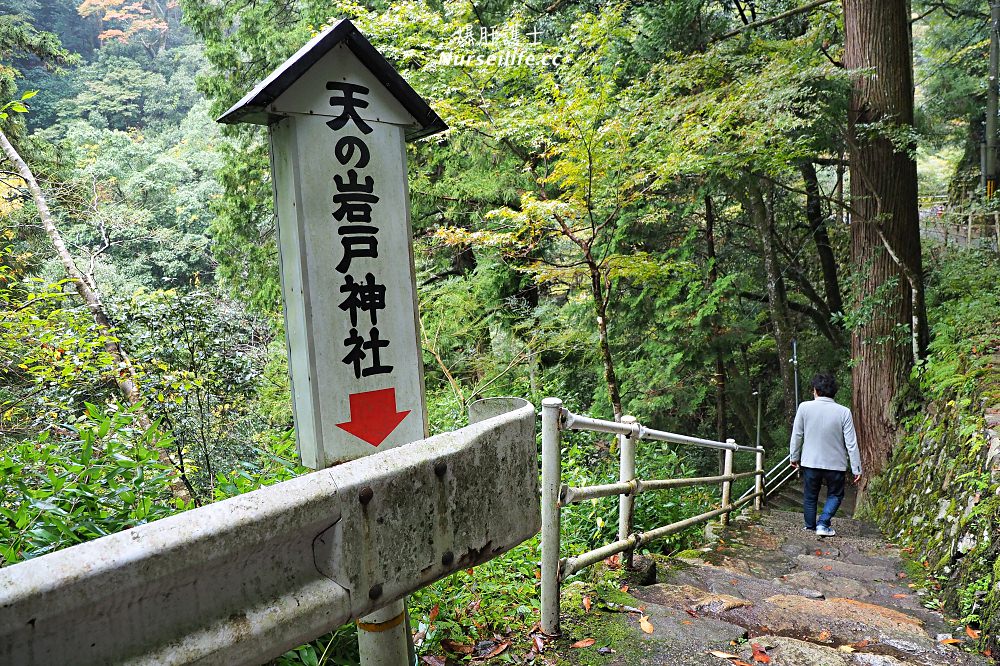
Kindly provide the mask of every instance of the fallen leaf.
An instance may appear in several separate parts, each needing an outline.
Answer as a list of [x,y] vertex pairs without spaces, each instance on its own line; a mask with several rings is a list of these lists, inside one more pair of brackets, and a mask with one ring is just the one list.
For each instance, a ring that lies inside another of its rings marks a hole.
[[616,569],[619,567],[621,559],[620,554],[615,554],[605,559],[604,562],[610,569]]
[[751,643],[751,646],[754,662],[759,663],[771,663],[771,658],[759,644],[755,643]]
[[980,637],[981,633],[980,631],[967,626],[965,631],[968,636],[973,639],[977,641]]
[[898,593],[893,595],[893,598],[901,599],[906,598],[910,595],[903,593]]
[[443,639],[441,642],[441,646],[445,651],[463,655],[473,654],[474,646],[459,643],[450,639]]
[[685,612],[691,616],[692,617],[698,618],[699,616],[697,612],[693,610],[689,609],[685,609]]
[[640,617],[640,626],[643,632],[650,634],[654,632],[654,626],[649,621],[648,616],[644,615]]
[[436,604],[431,610],[429,616],[429,622],[433,622],[438,617],[440,610],[439,604]]
[[815,551],[815,555],[818,556],[822,556],[823,552],[822,550],[818,549]]
[[684,620],[680,623],[683,625],[690,625],[694,623],[690,620]]
[[827,565],[822,568],[826,571],[832,571],[833,569],[834,568],[830,565]]
[[735,586],[736,584],[737,586],[738,582],[736,579],[731,579],[729,582],[730,584]]
[[543,651],[545,647],[545,643],[544,639],[540,636],[535,635],[533,638],[534,649],[539,653]]
[[863,649],[869,645],[869,640],[865,639],[852,644],[850,645],[857,650]]
[[828,641],[831,637],[831,632],[827,630],[824,630],[820,632],[818,639],[822,642]]
[[474,568],[470,568],[466,570],[466,573],[469,575],[473,575],[474,573]]
[[723,659],[738,659],[739,655],[729,653],[715,650],[710,650],[712,651],[708,651],[708,654]]
[[428,656],[430,655],[421,657],[421,662],[429,666],[445,666],[446,662],[445,657],[435,656]]
[[596,643],[596,638],[586,638],[573,643],[569,648],[577,649],[589,647]]
[[837,647],[840,652],[848,653],[852,653],[856,650],[853,646],[849,645],[844,645]]
[[898,574],[898,578],[903,579],[907,578],[907,574],[904,572],[899,572]]
[[991,648],[988,648],[982,651],[983,656],[992,657],[992,652]]
[[626,583],[626,585],[622,585],[621,588],[620,588],[623,593],[627,593],[629,591],[629,587]]
[[954,644],[958,644],[962,643],[962,639],[952,638],[940,639],[939,643],[949,645]]
[[478,659],[483,660],[492,658],[499,655],[507,649],[510,645],[510,642],[505,641],[498,644],[492,649],[488,652],[480,655],[475,658]]
[[585,612],[589,612],[591,608],[591,600],[589,596],[583,596],[582,601],[582,605],[585,610]]
[[600,654],[604,655],[611,654],[615,654],[616,651],[609,647],[605,646],[604,647],[598,648],[597,652]]

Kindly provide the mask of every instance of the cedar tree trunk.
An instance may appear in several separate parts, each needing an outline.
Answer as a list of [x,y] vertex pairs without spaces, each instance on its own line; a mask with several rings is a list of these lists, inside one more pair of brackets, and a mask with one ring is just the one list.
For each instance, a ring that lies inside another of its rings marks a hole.
[[[908,0],[844,0],[845,66],[856,71],[849,112],[851,243],[851,260],[860,277],[854,304],[865,316],[852,335],[853,374],[853,410],[866,479],[879,472],[887,462],[896,434],[899,398],[915,358],[923,356],[927,340],[918,219],[916,165],[908,149],[906,135],[913,126],[913,79]],[[899,329],[910,333],[900,340]],[[887,137],[894,133],[896,142]]]

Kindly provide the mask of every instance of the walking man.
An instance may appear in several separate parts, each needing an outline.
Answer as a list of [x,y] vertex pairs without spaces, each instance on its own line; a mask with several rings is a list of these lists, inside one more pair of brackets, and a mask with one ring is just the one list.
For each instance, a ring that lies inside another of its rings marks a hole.
[[[830,374],[817,374],[812,381],[814,400],[801,403],[795,416],[790,443],[790,460],[792,467],[801,469],[804,486],[803,513],[806,530],[815,531],[817,535],[826,537],[836,535],[830,524],[844,497],[846,473],[851,470],[855,484],[861,479],[862,467],[851,411],[833,400],[838,388],[834,376]],[[824,482],[828,491],[822,513],[817,521],[817,506],[820,489]]]

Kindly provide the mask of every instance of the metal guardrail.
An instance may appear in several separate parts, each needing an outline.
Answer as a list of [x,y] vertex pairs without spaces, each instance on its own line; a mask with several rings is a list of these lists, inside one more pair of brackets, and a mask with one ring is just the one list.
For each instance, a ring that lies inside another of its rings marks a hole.
[[[790,466],[790,455],[786,455],[783,459],[764,475],[764,493],[763,500],[766,504],[767,499],[778,493],[785,484],[796,476],[798,470]],[[741,501],[755,491],[755,487],[751,487],[742,494],[739,501]]]
[[976,246],[990,248],[1000,251],[1000,212],[962,210],[944,205],[936,205],[929,211],[920,215],[921,236],[939,241],[946,246],[952,245],[968,248]]
[[474,425],[308,475],[0,569],[0,664],[259,664],[453,572],[487,561],[536,534],[540,524],[534,408],[525,400],[485,406],[471,415]]
[[[626,566],[630,566],[633,552],[638,547],[719,516],[726,523],[731,512],[752,501],[759,510],[764,493],[763,448],[738,445],[735,440],[715,441],[646,428],[627,415],[619,422],[600,420],[574,414],[563,408],[561,399],[547,398],[542,401],[542,480],[541,519],[542,523],[541,630],[548,634],[559,634],[560,585],[568,576],[618,553],[623,553]],[[561,469],[561,430],[585,430],[619,435],[620,470],[618,483],[584,487],[570,487],[562,484]],[[638,479],[635,475],[636,443],[643,439],[724,450],[723,475],[708,477],[650,480]],[[560,559],[560,523],[561,507],[577,501],[619,495],[619,516],[618,539],[614,542],[574,557]],[[633,532],[634,499],[640,493],[687,486],[721,484],[721,506],[711,511],[644,532]],[[733,502],[731,498],[732,481],[751,476],[756,477],[755,492]],[[755,453],[755,472],[733,474],[733,457],[738,451]]]

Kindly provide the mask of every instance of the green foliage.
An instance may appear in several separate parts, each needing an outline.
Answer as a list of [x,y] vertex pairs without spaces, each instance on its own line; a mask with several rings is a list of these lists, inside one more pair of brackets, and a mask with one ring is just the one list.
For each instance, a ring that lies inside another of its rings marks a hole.
[[121,317],[130,323],[128,334],[123,337],[148,399],[148,410],[172,432],[181,458],[181,467],[199,499],[211,498],[217,474],[236,469],[252,460],[254,449],[263,443],[254,439],[266,429],[252,409],[263,352],[246,339],[247,332],[266,339],[269,333],[261,323],[241,316],[240,308],[217,302],[206,292],[192,291],[186,293],[166,292],[138,293],[122,307]]
[[159,461],[161,451],[171,446],[170,438],[154,426],[144,430],[136,428],[134,412],[109,406],[103,407],[88,403],[84,414],[71,423],[61,424],[59,436],[43,430],[36,438],[13,442],[0,442],[0,562],[7,565],[136,526],[168,515],[181,508],[172,501],[170,489],[174,471]]
[[85,402],[104,404],[115,391],[116,363],[104,346],[106,339],[98,329],[89,313],[75,307],[74,294],[65,291],[69,286],[65,280],[53,284],[36,277],[18,284],[16,272],[10,267],[0,263],[0,357],[0,443],[8,437],[33,436],[54,424],[73,419],[82,412]]
[[[5,103],[13,97],[16,89],[16,80],[20,73],[18,67],[21,59],[34,56],[50,66],[64,65],[77,62],[77,58],[63,48],[57,35],[50,32],[39,31],[21,14],[0,12],[0,102]],[[5,120],[7,116],[1,116],[0,120]],[[7,123],[1,123],[5,128]]]
[[[169,503],[128,503],[84,475],[53,482],[40,467],[69,470],[85,451],[116,451],[143,468],[144,497],[167,497],[154,452],[169,447],[201,502],[219,500],[302,474],[294,449],[265,128],[247,126],[218,128],[213,119],[334,18],[349,16],[449,124],[448,132],[407,145],[430,428],[437,433],[465,425],[468,403],[488,395],[561,396],[574,411],[611,415],[594,306],[606,299],[607,347],[620,380],[625,410],[655,427],[706,436],[754,437],[754,389],[764,394],[764,442],[784,438],[777,347],[768,309],[761,246],[747,196],[752,187],[767,187],[781,274],[804,370],[842,367],[844,350],[822,326],[829,318],[799,164],[835,164],[841,154],[849,76],[838,64],[842,29],[835,5],[716,42],[750,6],[682,0],[665,3],[555,3],[544,13],[513,3],[319,2],[181,0],[185,30],[171,7],[130,4],[107,21],[81,20],[71,0],[0,0],[0,56],[0,100],[11,121],[27,115],[33,135],[14,137],[41,179],[67,243],[103,294],[119,336],[135,362],[148,413],[160,423],[155,447],[116,404],[116,367],[37,227],[37,212],[19,181],[0,182],[0,236],[4,244],[0,272],[0,446],[16,453],[27,489],[8,484],[13,530],[42,550],[69,528],[65,501],[39,507],[35,493],[79,482],[99,498],[85,508],[106,532],[176,509]],[[537,613],[537,540],[495,560],[439,582],[412,598],[411,615],[425,654],[437,652],[442,638],[477,640],[508,628],[523,632]],[[986,365],[962,344],[985,351],[998,276],[984,257],[972,272],[949,260],[941,266],[933,358],[919,377],[927,393],[955,395],[947,427],[956,451],[981,455],[980,422],[966,417]],[[975,116],[981,65],[978,9],[963,0],[955,17],[934,3],[914,6],[931,14],[914,29],[924,74],[938,93],[924,99],[924,117],[935,142],[965,140],[957,119]],[[578,553],[614,538],[616,502],[605,500],[564,509],[565,550]],[[616,479],[614,443],[594,436],[568,436],[564,464],[570,484]],[[643,530],[699,512],[715,500],[704,490],[640,496],[635,520]],[[643,443],[639,475],[652,479],[714,470],[715,457]],[[849,265],[848,226],[837,225],[836,168],[819,166],[820,216],[844,275],[865,271]],[[357,663],[352,626],[284,654],[276,664]],[[75,60],[42,28],[56,33],[87,61],[62,75],[39,68],[32,57],[69,65]],[[860,327],[881,304],[877,295],[840,315],[835,326]],[[970,467],[948,479],[970,493],[981,492],[986,477]],[[496,59],[511,50],[559,63],[499,65]],[[509,43],[465,39],[482,27],[507,31]],[[983,577],[981,566],[960,604],[971,615]],[[653,546],[666,552],[693,544],[694,530]],[[103,18],[118,0],[87,0],[83,11]],[[124,494],[123,477],[110,459],[103,474]],[[969,521],[987,520],[993,505],[984,502]],[[22,505],[36,523],[17,528]],[[18,100],[13,83],[40,94]],[[80,540],[100,533],[86,526],[72,538]],[[713,208],[712,258],[706,231]],[[792,6],[782,0],[767,7],[773,13]]]
[[983,408],[1000,405],[1000,383],[994,357],[999,354],[1000,298],[995,286],[1000,278],[1000,263],[994,253],[967,251],[937,255],[928,294],[933,323],[930,357],[913,373],[926,403],[905,425],[904,437],[894,451],[889,469],[870,484],[866,511],[927,570],[922,578],[935,605],[979,626],[984,635],[995,636],[1000,623],[996,591],[998,551],[994,528],[1000,518],[1000,504],[996,497],[998,486],[988,467]]

